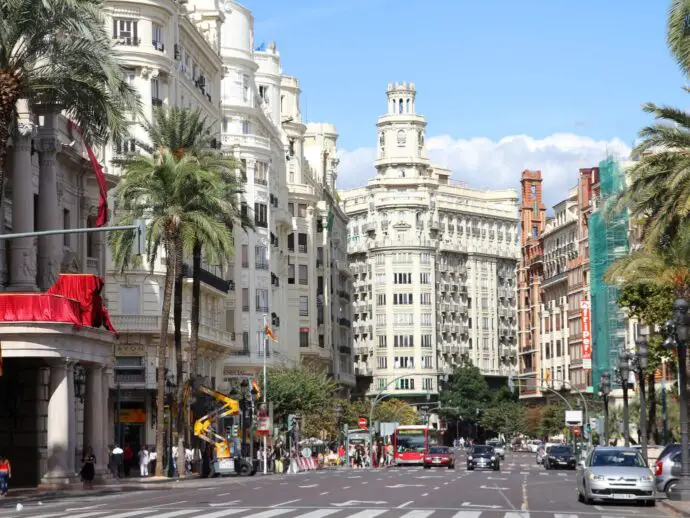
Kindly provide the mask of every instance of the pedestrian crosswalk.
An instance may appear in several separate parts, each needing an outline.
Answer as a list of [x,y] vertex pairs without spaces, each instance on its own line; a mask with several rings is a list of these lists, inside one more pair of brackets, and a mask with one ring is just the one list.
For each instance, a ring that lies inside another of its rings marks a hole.
[[[55,511],[47,513],[34,509],[22,509],[21,518],[227,518],[367,518],[534,518],[581,518],[578,513],[568,512],[538,512],[474,509],[411,509],[389,508],[338,508],[334,507],[322,508],[253,508],[249,507],[217,509],[190,508],[170,510],[161,507],[155,508],[128,510],[109,510],[100,509],[82,510],[68,509],[61,512]],[[608,513],[599,515],[589,512],[583,513],[582,518],[625,518],[625,509],[613,510]],[[0,512],[0,517],[11,515]],[[652,517],[653,513],[647,513],[647,517]]]

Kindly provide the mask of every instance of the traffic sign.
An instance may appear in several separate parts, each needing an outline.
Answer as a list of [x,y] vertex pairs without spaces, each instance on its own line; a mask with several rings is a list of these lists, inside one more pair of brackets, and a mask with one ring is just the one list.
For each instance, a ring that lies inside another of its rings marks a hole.
[[368,423],[367,419],[363,417],[360,417],[358,421],[358,424],[359,428],[366,428]]

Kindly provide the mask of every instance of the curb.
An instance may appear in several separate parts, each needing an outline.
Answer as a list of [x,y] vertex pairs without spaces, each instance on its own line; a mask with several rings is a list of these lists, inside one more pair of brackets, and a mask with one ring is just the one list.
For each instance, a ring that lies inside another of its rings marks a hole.
[[657,503],[674,514],[676,516],[686,517],[690,517],[690,512],[683,511],[674,505],[668,500],[664,499],[665,500],[657,500]]

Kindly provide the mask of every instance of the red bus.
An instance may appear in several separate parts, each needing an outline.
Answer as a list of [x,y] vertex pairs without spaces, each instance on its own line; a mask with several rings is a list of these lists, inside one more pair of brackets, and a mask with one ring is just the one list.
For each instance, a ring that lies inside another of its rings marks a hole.
[[409,425],[407,426],[400,426],[395,430],[393,435],[394,457],[396,465],[407,464],[423,464],[424,453],[430,446],[434,446],[440,444],[440,433],[439,431],[425,425]]

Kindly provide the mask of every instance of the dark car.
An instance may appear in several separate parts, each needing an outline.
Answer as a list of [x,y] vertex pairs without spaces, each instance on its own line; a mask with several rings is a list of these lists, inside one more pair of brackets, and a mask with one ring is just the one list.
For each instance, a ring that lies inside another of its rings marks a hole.
[[432,467],[446,467],[450,469],[454,469],[455,465],[454,453],[452,449],[444,446],[431,446],[425,454],[424,457],[424,468],[429,469]]
[[563,445],[554,445],[550,447],[543,461],[544,466],[546,470],[553,469],[564,468],[574,470],[576,469],[576,459],[572,447]]
[[467,470],[471,471],[476,468],[491,469],[495,471],[500,470],[500,459],[494,448],[488,445],[477,445],[472,448],[467,457]]

